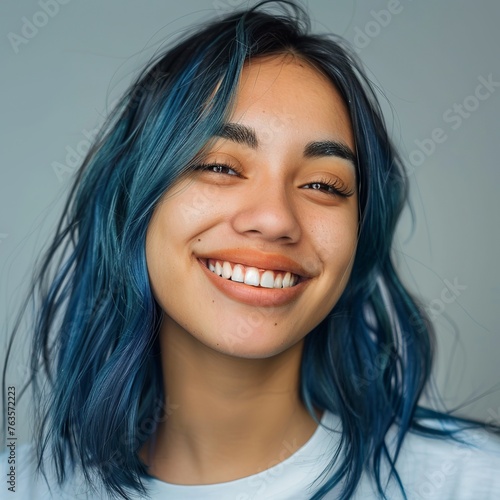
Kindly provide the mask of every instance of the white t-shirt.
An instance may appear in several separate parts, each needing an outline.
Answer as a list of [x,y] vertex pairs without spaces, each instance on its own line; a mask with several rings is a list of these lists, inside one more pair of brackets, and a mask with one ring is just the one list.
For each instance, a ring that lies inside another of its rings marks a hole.
[[[450,440],[433,439],[407,433],[396,466],[409,500],[425,499],[440,500],[500,500],[500,439],[481,430],[474,430],[461,433],[474,447],[462,445]],[[139,498],[185,500],[248,500],[252,499],[287,500],[309,500],[323,482],[310,485],[320,474],[331,458],[338,442],[340,425],[338,417],[325,410],[321,421],[335,432],[330,432],[319,426],[311,438],[299,450],[294,450],[293,443],[282,443],[292,455],[268,469],[251,476],[223,483],[210,485],[174,485],[155,479],[148,480],[149,497],[131,496],[134,500]],[[0,498],[29,500],[54,499],[82,499],[110,498],[103,493],[97,495],[88,488],[81,475],[75,474],[60,490],[49,466],[47,475],[50,489],[42,476],[36,476],[33,448],[27,444],[16,448],[16,464],[15,493],[8,490],[9,451],[1,456],[1,483]],[[380,498],[373,482],[368,474],[364,474],[354,495],[354,499],[363,500]],[[394,480],[385,489],[387,497],[392,500],[403,498]],[[338,498],[340,490],[338,486],[324,498],[331,499]],[[386,477],[386,467],[381,478]],[[389,434],[394,437],[395,428]]]

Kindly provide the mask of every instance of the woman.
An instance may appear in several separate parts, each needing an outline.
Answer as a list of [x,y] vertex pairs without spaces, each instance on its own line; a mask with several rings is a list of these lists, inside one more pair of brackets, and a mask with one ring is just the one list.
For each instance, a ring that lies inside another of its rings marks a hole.
[[[88,154],[74,184],[65,214],[38,278],[42,300],[35,330],[32,366],[35,397],[40,403],[36,453],[48,481],[33,482],[28,468],[18,483],[33,495],[60,497],[187,498],[494,498],[500,491],[494,471],[500,464],[500,444],[482,431],[459,432],[464,423],[417,406],[431,369],[433,330],[423,311],[400,282],[389,256],[395,225],[406,200],[407,186],[402,164],[390,141],[375,97],[360,67],[339,39],[309,34],[306,15],[292,3],[282,2],[283,14],[270,16],[261,6],[229,16],[192,33],[152,63],[124,96]],[[43,369],[50,383],[41,386]]]

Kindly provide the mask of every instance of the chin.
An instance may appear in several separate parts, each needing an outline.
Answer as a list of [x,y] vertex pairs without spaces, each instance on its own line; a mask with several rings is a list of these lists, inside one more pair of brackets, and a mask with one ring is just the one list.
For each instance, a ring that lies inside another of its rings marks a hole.
[[272,327],[264,329],[248,327],[245,337],[243,328],[236,333],[233,332],[223,335],[219,332],[217,340],[204,344],[215,351],[233,357],[251,359],[263,359],[275,356],[280,354],[294,346],[298,341],[293,342],[289,339],[280,338],[277,334],[278,332],[272,330]]

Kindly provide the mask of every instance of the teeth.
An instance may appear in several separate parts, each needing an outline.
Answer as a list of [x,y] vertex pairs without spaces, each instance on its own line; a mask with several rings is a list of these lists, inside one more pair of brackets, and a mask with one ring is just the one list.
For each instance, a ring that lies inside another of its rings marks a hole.
[[260,282],[260,278],[259,271],[257,268],[249,267],[246,271],[245,276],[244,283],[250,285],[255,286],[259,286]]
[[244,282],[244,270],[242,265],[236,264],[233,269],[231,280],[238,282]]
[[260,279],[260,286],[262,287],[269,288],[273,288],[274,286],[274,273],[271,271],[265,271]]
[[291,278],[291,273],[287,272],[283,278],[283,288],[286,288],[291,286],[290,282]]
[[219,261],[211,259],[207,259],[207,266],[209,270],[222,277],[237,282],[244,283],[251,286],[276,289],[293,287],[298,281],[298,276],[289,272],[284,273],[270,270],[261,271],[255,267],[245,267],[240,264],[232,264],[226,261]]
[[226,279],[227,279],[231,278],[232,272],[231,266],[229,262],[225,261],[224,262],[222,266],[222,277]]
[[277,274],[274,280],[274,288],[282,288],[283,286],[283,278],[281,274]]
[[221,264],[217,261],[215,265],[215,273],[219,275],[220,276],[222,276],[222,268]]

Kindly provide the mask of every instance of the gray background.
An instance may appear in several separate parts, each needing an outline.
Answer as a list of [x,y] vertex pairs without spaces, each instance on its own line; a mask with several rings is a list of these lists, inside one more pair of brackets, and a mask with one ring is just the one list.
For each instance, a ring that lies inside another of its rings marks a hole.
[[[500,90],[497,85],[482,102],[471,98],[482,78],[500,82],[499,46],[500,1],[377,0],[312,0],[308,2],[316,31],[334,31],[355,45],[373,80],[388,98],[382,102],[390,130],[410,168],[411,196],[417,223],[412,234],[408,209],[402,217],[395,242],[395,255],[405,283],[426,305],[437,328],[438,340],[435,379],[447,406],[456,406],[469,400],[460,413],[486,421],[500,420],[500,402],[498,356],[500,349],[500,267],[497,261],[500,254],[498,185],[500,180],[498,161]],[[131,78],[163,40],[195,22],[248,4],[240,0],[131,1],[65,0],[65,4],[51,4],[50,15],[43,15],[43,2],[4,0],[0,8],[1,105],[0,260],[0,318],[2,351],[35,262],[60,215],[75,163],[88,146],[87,140]],[[20,390],[26,371],[26,331],[16,346],[7,382]],[[29,400],[17,403],[18,431],[21,440],[29,440]],[[454,105],[465,103],[472,110],[458,121]],[[18,40],[27,21],[40,25],[30,32],[24,28],[25,44]],[[437,127],[440,143],[425,142]],[[427,153],[416,153],[418,142],[427,144]],[[490,395],[473,400],[486,391]]]

